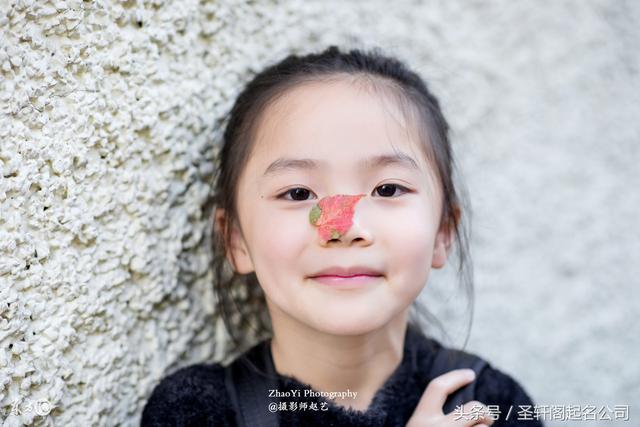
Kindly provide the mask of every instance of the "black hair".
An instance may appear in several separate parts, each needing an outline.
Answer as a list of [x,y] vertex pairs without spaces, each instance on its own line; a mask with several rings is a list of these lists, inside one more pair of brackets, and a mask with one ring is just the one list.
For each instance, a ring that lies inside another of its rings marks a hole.
[[[426,157],[434,166],[437,182],[442,190],[441,225],[454,232],[458,259],[457,274],[466,293],[469,315],[464,348],[469,337],[473,313],[473,272],[468,243],[470,228],[468,198],[462,199],[461,184],[454,185],[454,173],[457,169],[449,139],[449,126],[441,110],[439,102],[421,77],[396,58],[385,54],[378,47],[370,50],[353,49],[346,52],[335,46],[330,46],[321,52],[302,55],[291,54],[255,75],[239,94],[228,116],[218,157],[217,171],[211,203],[224,213],[224,220],[213,230],[212,267],[214,274],[214,293],[216,297],[216,312],[229,332],[233,346],[231,352],[247,347],[256,338],[249,335],[250,329],[258,336],[273,333],[263,292],[254,273],[243,275],[237,273],[226,258],[233,225],[241,232],[237,208],[237,190],[239,179],[252,151],[259,120],[269,106],[290,89],[305,83],[346,79],[354,83],[362,83],[398,102],[408,122],[415,123],[420,136],[421,147]],[[437,318],[418,301],[414,301],[415,313],[439,328],[444,335],[449,336]],[[461,215],[464,206],[465,215]]]

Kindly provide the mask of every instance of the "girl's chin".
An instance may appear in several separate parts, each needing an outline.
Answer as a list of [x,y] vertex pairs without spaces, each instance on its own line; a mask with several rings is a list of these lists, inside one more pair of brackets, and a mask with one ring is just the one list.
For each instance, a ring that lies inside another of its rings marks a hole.
[[343,314],[342,316],[321,317],[317,320],[318,324],[313,325],[314,329],[327,334],[340,336],[361,335],[369,333],[381,328],[385,324],[389,322],[384,319],[377,319],[370,316],[363,318],[359,318]]

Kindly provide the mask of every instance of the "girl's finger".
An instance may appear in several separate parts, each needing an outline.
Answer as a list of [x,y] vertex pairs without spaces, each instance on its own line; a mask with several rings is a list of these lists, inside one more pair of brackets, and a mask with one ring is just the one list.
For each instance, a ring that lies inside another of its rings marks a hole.
[[416,414],[443,415],[443,406],[449,394],[469,383],[475,379],[475,372],[470,369],[456,369],[441,375],[431,380],[421,398],[414,412]]

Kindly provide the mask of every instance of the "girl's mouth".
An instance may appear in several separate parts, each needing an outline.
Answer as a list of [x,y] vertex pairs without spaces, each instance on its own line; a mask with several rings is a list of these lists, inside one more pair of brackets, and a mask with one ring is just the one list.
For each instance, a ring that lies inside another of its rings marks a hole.
[[374,283],[380,279],[383,275],[375,275],[358,274],[349,276],[329,275],[323,275],[312,277],[310,278],[324,285],[344,287],[345,286],[360,286]]

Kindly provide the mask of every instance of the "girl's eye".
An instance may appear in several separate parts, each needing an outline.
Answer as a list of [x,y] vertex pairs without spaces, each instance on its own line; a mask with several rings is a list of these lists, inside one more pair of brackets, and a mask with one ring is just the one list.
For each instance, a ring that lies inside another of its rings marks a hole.
[[304,189],[306,188],[297,187],[286,191],[278,196],[278,199],[282,198],[287,195],[291,194],[292,195],[292,199],[285,199],[288,200],[299,201],[303,201],[307,200],[307,197],[310,192],[310,190]]
[[[311,191],[301,187],[297,187],[286,191],[278,196],[276,197],[279,199],[285,198],[285,200],[300,201],[306,201]],[[398,188],[405,192],[410,191],[405,187],[398,184],[384,184],[377,187],[374,191],[383,197],[387,198],[393,196]],[[291,199],[284,197],[291,194]]]
[[405,187],[398,184],[395,184],[392,183],[388,184],[384,184],[377,187],[376,190],[378,190],[377,193],[384,197],[389,197],[394,195],[395,193],[395,189],[400,188],[404,192],[408,192],[409,190]]

